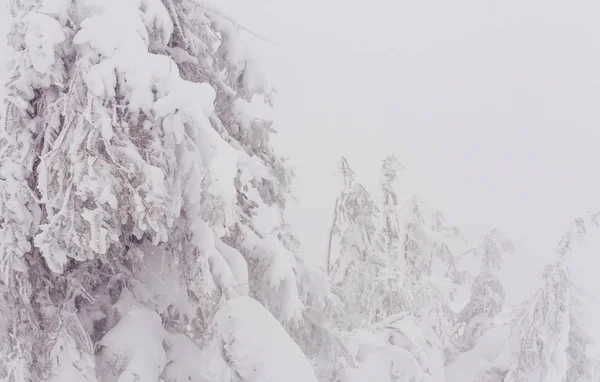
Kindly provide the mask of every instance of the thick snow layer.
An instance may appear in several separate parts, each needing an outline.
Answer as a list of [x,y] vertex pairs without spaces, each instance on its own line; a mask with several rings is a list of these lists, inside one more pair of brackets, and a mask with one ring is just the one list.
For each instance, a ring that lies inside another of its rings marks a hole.
[[235,290],[241,295],[248,295],[249,291],[248,276],[248,266],[246,261],[240,252],[224,243],[223,241],[217,238],[215,241],[216,247],[218,251],[223,257],[229,266],[236,282]]
[[432,381],[431,377],[424,373],[416,359],[407,351],[403,349],[390,347],[388,350],[382,350],[364,355],[362,360],[356,369],[349,369],[345,377],[347,382],[363,382],[367,381],[388,382],[427,382]]
[[27,30],[25,36],[25,43],[29,55],[30,63],[38,73],[47,73],[55,61],[55,46],[64,41],[65,35],[59,22],[52,18],[41,13],[32,13],[27,14],[23,21],[27,26]]
[[202,377],[203,369],[207,367],[202,361],[202,353],[199,348],[195,346],[187,336],[180,334],[168,334],[165,339],[165,343],[167,350],[167,363],[162,376],[163,382],[178,382],[182,381],[191,382],[202,382],[205,380]]
[[317,382],[316,377],[309,362],[297,344],[293,341],[275,318],[257,301],[248,297],[237,297],[225,303],[223,307],[215,314],[214,321],[223,356],[231,369],[246,381]]
[[476,381],[479,374],[489,366],[498,362],[504,363],[499,358],[505,347],[510,334],[510,328],[496,328],[490,330],[481,336],[474,348],[464,353],[459,354],[457,358],[452,363],[446,367],[446,382],[457,382]]
[[344,374],[344,380],[350,382],[371,381],[369,380],[387,382],[397,381],[406,382],[422,382],[431,381],[431,376],[427,374],[417,358],[407,349],[391,344],[386,341],[386,332],[368,331],[364,330],[353,333],[348,339],[347,346],[356,362],[355,367],[348,368]]
[[399,314],[388,318],[368,328],[344,335],[347,348],[355,362],[354,367],[349,367],[344,373],[344,381],[355,382],[371,380],[375,381],[444,382],[445,378],[443,362],[443,354],[433,346],[427,334],[423,329],[417,319],[411,314]]
[[125,382],[144,381],[158,381],[165,367],[167,360],[165,350],[163,346],[164,331],[161,318],[156,312],[138,303],[133,299],[128,291],[124,291],[124,295],[118,304],[119,313],[122,317],[114,328],[105,335],[100,342],[102,349],[97,356],[97,366],[99,370],[99,374],[104,376],[105,381]]

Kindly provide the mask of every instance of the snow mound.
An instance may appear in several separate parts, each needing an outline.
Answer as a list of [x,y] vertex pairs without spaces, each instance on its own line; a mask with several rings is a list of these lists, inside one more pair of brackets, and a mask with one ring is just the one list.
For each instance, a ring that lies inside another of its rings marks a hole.
[[245,381],[275,381],[298,382],[317,382],[316,377],[309,362],[299,347],[289,336],[277,320],[257,301],[251,298],[243,296],[227,301],[215,315],[214,321],[221,354],[231,370]]
[[507,326],[500,328],[492,328],[480,337],[473,349],[460,354],[451,364],[446,367],[446,382],[453,382],[476,381],[480,378],[481,373],[488,369],[492,366],[499,362],[499,357],[505,348],[510,334],[510,330]]
[[202,369],[206,367],[204,362],[199,362],[202,358],[202,353],[187,336],[180,334],[172,334],[167,336],[165,343],[167,350],[167,364],[161,377],[163,382],[177,382],[181,381],[192,382],[203,382],[202,373]]
[[99,344],[101,348],[97,355],[97,367],[100,375],[104,377],[101,381],[109,382],[158,381],[165,367],[167,359],[163,345],[164,331],[161,318],[156,312],[138,303],[128,293],[118,304],[118,309],[123,318],[103,337]]

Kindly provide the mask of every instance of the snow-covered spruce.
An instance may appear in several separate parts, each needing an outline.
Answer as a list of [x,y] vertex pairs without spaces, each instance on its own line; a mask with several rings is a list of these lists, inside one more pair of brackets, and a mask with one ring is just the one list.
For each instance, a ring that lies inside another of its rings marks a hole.
[[598,229],[597,214],[576,219],[558,244],[557,259],[552,263],[546,266],[542,274],[543,286],[527,301],[521,306],[511,326],[511,331],[506,344],[496,357],[485,366],[478,376],[483,380],[490,382],[576,382],[591,381],[593,361],[587,353],[587,348],[593,341],[581,328],[578,290],[570,277],[566,259],[584,239],[590,229]]
[[365,188],[355,179],[355,175],[345,158],[342,158],[340,168],[344,183],[344,187],[337,199],[334,208],[334,216],[329,235],[329,248],[327,266],[332,279],[345,306],[342,314],[337,316],[336,321],[345,329],[357,328],[364,320],[370,321],[382,318],[381,312],[377,311],[384,304],[379,300],[384,292],[385,284],[377,280],[378,271],[387,264],[380,256],[381,252],[376,249],[376,221],[379,210]]
[[465,351],[471,349],[475,344],[478,338],[493,326],[494,317],[498,315],[504,307],[505,299],[505,293],[504,288],[496,273],[500,269],[502,262],[502,254],[507,253],[514,253],[514,247],[511,241],[496,230],[492,230],[478,246],[468,251],[465,255],[472,254],[480,263],[479,273],[472,282],[470,299],[460,312],[457,319],[457,331],[459,335],[457,339],[459,351]]
[[[163,329],[191,347],[209,345],[214,313],[226,300],[238,296],[253,295],[281,321],[301,319],[303,306],[298,292],[295,254],[286,247],[280,230],[262,232],[253,224],[257,209],[284,209],[292,173],[270,147],[271,122],[252,115],[249,101],[271,102],[271,88],[240,42],[235,22],[223,15],[213,3],[188,0],[23,0],[10,4],[14,22],[9,38],[14,55],[0,138],[0,256],[1,274],[0,379],[9,381],[130,380],[156,381],[161,375],[179,375],[172,365],[186,365],[173,354],[188,355],[188,351],[165,353]],[[124,348],[112,347],[116,340],[132,339]]]

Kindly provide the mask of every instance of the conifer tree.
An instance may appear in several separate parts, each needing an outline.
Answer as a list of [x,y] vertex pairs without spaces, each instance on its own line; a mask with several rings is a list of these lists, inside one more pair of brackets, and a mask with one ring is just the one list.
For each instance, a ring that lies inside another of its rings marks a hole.
[[[343,329],[355,331],[341,335],[350,346],[349,355],[354,362],[345,363],[349,366],[339,378],[350,381],[360,380],[370,368],[389,366],[392,370],[381,374],[381,378],[427,380],[433,376],[438,379],[443,377],[444,352],[452,347],[450,340],[453,324],[453,314],[449,308],[452,293],[460,279],[455,264],[455,259],[447,241],[460,237],[460,231],[447,225],[442,214],[431,210],[421,201],[404,190],[401,198],[396,192],[395,185],[400,165],[392,156],[383,160],[381,172],[383,197],[381,209],[356,207],[375,205],[365,188],[359,184],[346,162],[342,161],[342,172],[345,176],[345,186],[336,203],[330,254],[338,256],[332,268],[336,289],[345,305],[345,311],[334,317]],[[374,338],[388,338],[376,347]]]
[[[376,278],[379,271],[385,264],[376,245],[376,221],[379,211],[367,190],[355,179],[355,175],[345,158],[342,158],[340,167],[344,183],[344,187],[336,201],[334,212],[334,220],[331,227],[328,260],[331,265],[330,274],[340,297],[345,304],[345,313],[338,318],[342,327],[347,329],[359,326],[365,322],[371,322],[380,315],[380,302],[382,285]],[[336,243],[332,242],[337,239]]]
[[280,231],[261,232],[253,222],[257,206],[284,210],[292,174],[270,145],[272,122],[254,116],[248,102],[259,99],[271,104],[272,90],[258,66],[241,44],[238,25],[210,3],[187,0],[23,0],[10,3],[14,23],[9,37],[14,59],[0,135],[0,259],[2,287],[0,377],[10,381],[118,380],[158,380],[175,361],[185,341],[170,341],[172,333],[183,336],[194,346],[206,346],[214,340],[211,329],[215,313],[227,300],[240,296],[254,296],[282,322],[301,319],[303,306],[297,291],[296,255],[288,249]]
[[590,379],[590,370],[594,368],[594,361],[588,353],[591,346],[595,344],[593,337],[585,331],[582,326],[584,317],[581,312],[582,304],[582,299],[577,296],[578,289],[575,285],[571,285],[572,291],[570,305],[570,315],[569,319],[570,325],[568,345],[566,350],[567,354],[567,375],[566,382],[577,382],[592,381],[595,379]]
[[589,215],[575,220],[559,243],[557,253],[557,260],[546,267],[542,275],[544,284],[531,299],[524,303],[515,321],[514,332],[514,341],[517,345],[503,381],[508,382],[534,381],[547,382],[575,381],[583,375],[582,369],[591,366],[591,361],[587,355],[585,347],[590,342],[590,338],[584,335],[581,329],[580,318],[577,313],[577,291],[569,274],[566,258],[584,238],[592,226],[598,226],[595,215]]
[[503,253],[514,253],[514,247],[510,240],[496,230],[492,230],[483,240],[481,244],[469,251],[473,253],[481,263],[480,272],[472,282],[470,300],[458,315],[457,323],[461,332],[459,350],[465,351],[473,347],[477,339],[492,326],[494,317],[500,313],[504,306],[506,295],[502,283],[495,273],[500,269]]
[[383,199],[382,204],[382,231],[380,235],[380,241],[383,249],[389,253],[398,252],[400,244],[400,222],[397,209],[399,200],[394,188],[394,184],[398,178],[398,172],[405,169],[400,163],[392,154],[383,159],[382,163],[380,184]]

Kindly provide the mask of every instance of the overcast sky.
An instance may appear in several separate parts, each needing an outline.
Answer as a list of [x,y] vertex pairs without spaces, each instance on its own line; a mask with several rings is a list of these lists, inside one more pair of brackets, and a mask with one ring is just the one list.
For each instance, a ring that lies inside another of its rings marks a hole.
[[278,89],[278,125],[282,140],[298,171],[297,192],[306,209],[331,208],[336,190],[329,190],[336,159],[345,154],[362,176],[375,178],[382,155],[393,151],[417,179],[425,199],[439,206],[451,218],[476,231],[495,226],[549,249],[573,216],[599,205],[600,181],[598,174],[600,159],[600,49],[599,45],[600,25],[594,17],[600,9],[594,2],[524,1],[483,2],[475,1],[370,2],[342,1],[229,1],[237,18],[250,28],[280,43],[280,47],[263,46],[270,72]]
[[[222,7],[250,29],[280,44],[275,47],[253,38],[249,39],[279,91],[276,113],[279,150],[289,157],[297,172],[295,190],[299,203],[291,208],[290,217],[303,241],[305,254],[317,260],[323,255],[333,204],[341,182],[336,176],[336,163],[343,154],[376,195],[380,159],[391,152],[408,168],[406,175],[412,189],[474,238],[495,226],[511,235],[519,247],[519,261],[511,271],[520,280],[509,285],[509,294],[533,287],[535,268],[552,258],[552,250],[572,218],[585,209],[600,209],[600,22],[600,4],[596,1],[515,0],[493,1],[469,0],[439,1],[245,0],[223,0]],[[578,258],[576,265],[582,283],[600,290],[595,282],[600,257],[589,251]]]

